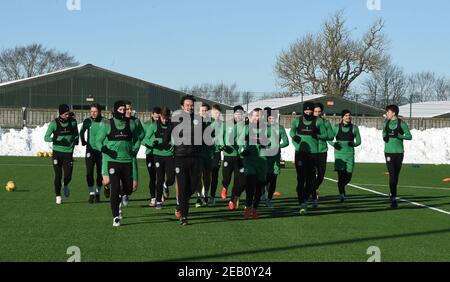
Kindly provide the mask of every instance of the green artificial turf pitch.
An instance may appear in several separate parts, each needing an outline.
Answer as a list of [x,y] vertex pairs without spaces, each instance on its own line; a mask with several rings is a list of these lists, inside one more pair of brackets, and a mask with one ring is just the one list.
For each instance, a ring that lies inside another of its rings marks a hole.
[[[259,210],[260,220],[244,220],[243,215],[243,200],[239,211],[227,211],[226,203],[217,198],[218,205],[214,208],[193,208],[195,200],[191,200],[190,226],[180,226],[174,215],[175,201],[172,197],[161,210],[148,207],[148,176],[143,159],[139,161],[140,182],[138,191],[132,195],[129,206],[124,209],[123,225],[119,228],[113,228],[109,202],[103,198],[100,204],[87,204],[88,196],[85,179],[85,165],[83,159],[76,159],[70,197],[64,198],[61,206],[56,206],[53,185],[53,171],[50,158],[16,157],[0,157],[0,182],[2,186],[10,179],[17,183],[17,192],[0,191],[0,224],[1,230],[0,251],[0,261],[52,261],[63,262],[68,259],[67,249],[71,246],[79,246],[82,261],[260,261],[268,262],[283,261],[350,261],[363,262],[369,260],[368,247],[375,246],[381,250],[381,261],[450,261],[450,215],[440,211],[450,212],[450,186],[440,180],[450,176],[450,166],[422,165],[418,167],[405,164],[400,177],[399,197],[439,209],[439,211],[402,202],[398,210],[391,210],[386,197],[352,187],[347,188],[348,199],[342,204],[338,202],[336,183],[326,179],[320,189],[320,207],[316,210],[310,209],[307,216],[300,216],[295,190],[296,180],[294,168],[290,165],[283,169],[278,181],[278,190],[282,195],[273,199],[274,209],[265,208],[263,202]],[[357,164],[352,183],[379,192],[388,193],[386,169],[384,164]],[[326,177],[336,179],[336,174],[329,163]],[[171,187],[172,196],[175,190]]]

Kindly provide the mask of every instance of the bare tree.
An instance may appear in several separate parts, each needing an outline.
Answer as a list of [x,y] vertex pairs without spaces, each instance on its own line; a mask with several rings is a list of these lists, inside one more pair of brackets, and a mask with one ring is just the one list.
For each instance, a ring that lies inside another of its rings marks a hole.
[[21,79],[55,71],[65,68],[75,66],[79,64],[74,57],[65,52],[59,52],[53,49],[44,48],[41,44],[32,44],[27,46],[19,46],[12,48],[2,50],[0,54],[0,81],[8,81]]
[[284,98],[297,96],[296,93],[291,92],[287,91],[281,91],[279,92],[271,92],[263,93],[263,95],[258,99],[256,100],[261,100],[273,98]]
[[369,105],[376,106],[374,107],[379,107],[381,106],[379,85],[377,80],[375,76],[372,75],[362,83],[361,87],[363,95],[364,95],[364,102]]
[[255,101],[255,94],[249,91],[245,91],[241,93],[242,103],[244,105],[248,104],[254,101]]
[[[231,85],[227,85],[221,82],[217,84],[209,84],[207,83],[199,85],[195,85],[191,87],[184,87],[180,89],[180,91],[191,94],[195,96],[211,100],[213,101],[230,105],[234,105],[240,101],[244,101],[244,98],[247,97],[247,92],[238,91],[236,83]],[[249,97],[252,95],[248,92]]]
[[388,63],[385,67],[371,74],[369,78],[362,83],[363,92],[365,96],[365,102],[374,106],[383,108],[389,104],[403,104],[408,102],[408,79],[403,70],[399,67]]
[[369,73],[380,69],[387,63],[388,59],[385,53],[387,41],[383,33],[384,23],[382,19],[375,21],[361,38],[357,40],[351,38],[351,32],[346,28],[343,12],[339,11],[323,24],[320,33],[306,35],[292,44],[278,56],[275,68],[280,86],[291,92],[305,94],[323,94],[343,96],[348,90],[351,84],[363,73]]
[[186,86],[180,89],[180,91],[191,94],[195,96],[207,99],[213,99],[211,98],[212,94],[212,89],[211,85],[207,84],[202,84],[200,85],[195,85],[191,87]]
[[434,89],[436,96],[436,100],[439,101],[446,101],[450,100],[450,80],[444,77],[438,77],[435,82]]
[[416,73],[411,75],[409,79],[409,91],[412,96],[412,102],[422,102],[431,101],[437,99],[435,92],[436,75],[432,72],[422,72]]

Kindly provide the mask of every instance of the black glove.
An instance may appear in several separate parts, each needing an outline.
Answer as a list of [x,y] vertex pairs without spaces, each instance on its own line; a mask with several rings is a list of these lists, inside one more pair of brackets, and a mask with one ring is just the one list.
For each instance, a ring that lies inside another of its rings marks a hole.
[[83,138],[81,141],[82,146],[86,146],[87,144],[87,143]]
[[75,145],[79,145],[79,139],[76,139],[74,143]]
[[354,142],[350,141],[348,144],[349,147],[354,147],[355,146]]
[[111,150],[105,146],[104,145],[101,149],[101,152],[104,153],[114,159],[117,158],[117,152],[112,150]]
[[168,150],[172,149],[173,145],[169,143],[164,143],[162,144],[163,150]]
[[384,142],[388,143],[389,139],[389,136],[387,135],[383,137]]
[[246,157],[250,155],[250,151],[246,149],[245,149],[239,154],[243,157]]
[[153,147],[157,147],[159,143],[159,141],[158,140],[154,140],[153,143]]
[[52,138],[52,142],[56,142],[58,137],[56,134],[53,134]]
[[342,148],[341,144],[338,142],[337,141],[334,145],[334,148],[337,150],[341,150]]
[[231,154],[233,152],[233,148],[230,146],[225,145],[223,148],[223,151],[229,154]]
[[148,149],[153,149],[153,147],[147,144],[144,144],[144,146]]
[[292,137],[292,140],[297,143],[300,143],[301,141],[301,137],[298,135],[296,135]]

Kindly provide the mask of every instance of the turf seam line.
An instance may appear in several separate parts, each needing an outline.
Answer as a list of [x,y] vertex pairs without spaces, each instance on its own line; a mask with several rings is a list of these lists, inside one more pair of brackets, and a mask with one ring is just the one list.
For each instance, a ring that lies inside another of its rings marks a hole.
[[[449,215],[450,215],[450,212],[437,208],[436,208],[429,206],[416,202],[410,200],[399,198],[397,197],[398,200],[402,202],[406,202],[423,208],[427,208],[435,211]],[[349,186],[362,190],[376,194],[388,197],[389,195],[384,193],[373,190],[356,185],[352,184],[348,184],[348,186]],[[336,183],[339,182],[336,180],[331,178],[325,177],[325,179]]]

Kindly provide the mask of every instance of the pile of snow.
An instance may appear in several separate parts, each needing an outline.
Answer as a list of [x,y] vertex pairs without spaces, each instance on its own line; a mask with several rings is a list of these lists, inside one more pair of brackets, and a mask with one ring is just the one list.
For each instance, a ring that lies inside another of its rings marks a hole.
[[[413,140],[404,142],[405,146],[405,163],[429,164],[450,164],[450,128],[441,128],[437,129],[429,129],[422,131],[416,130],[412,130]],[[26,128],[19,130],[10,130],[0,129],[0,156],[36,156],[37,152],[50,152],[52,148],[51,144],[44,141],[44,137],[48,124],[32,129]],[[381,131],[373,128],[359,127],[362,140],[362,145],[356,148],[356,162],[373,163],[384,163],[384,142],[381,137]],[[293,146],[291,144],[289,147],[282,149],[282,159],[293,162],[295,154]],[[83,157],[85,153],[85,148],[80,145],[75,148],[74,157]],[[334,161],[334,153],[333,148],[329,145],[328,162]],[[145,148],[142,146],[137,158],[145,158]]]
[[[31,129],[29,128],[24,128],[20,130],[11,129],[7,131],[4,129],[0,128],[0,156],[35,156],[39,152],[52,152],[52,144],[44,141],[44,137],[48,127],[48,124],[45,125]],[[74,152],[74,157],[84,157],[85,153],[85,147],[81,146],[81,141],[80,145],[76,146]],[[145,158],[145,148],[141,146],[141,150],[139,151],[138,158]],[[82,124],[79,124],[77,129],[81,129]]]
[[[450,128],[439,128],[435,129],[428,129],[423,131],[417,130],[410,130],[414,140],[408,141],[404,141],[405,154],[404,159],[404,163],[421,164],[450,164]],[[359,127],[359,129],[362,141],[360,146],[356,148],[355,156],[356,162],[365,163],[384,163],[384,143],[381,131],[374,128]],[[293,162],[295,153],[292,145],[282,150],[282,159]],[[334,148],[329,145],[328,158],[328,162],[334,162]]]

